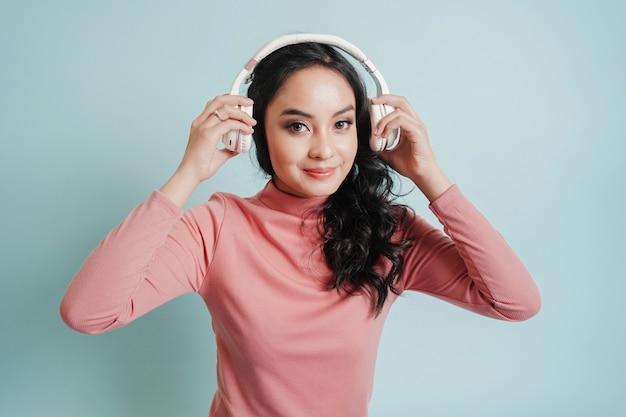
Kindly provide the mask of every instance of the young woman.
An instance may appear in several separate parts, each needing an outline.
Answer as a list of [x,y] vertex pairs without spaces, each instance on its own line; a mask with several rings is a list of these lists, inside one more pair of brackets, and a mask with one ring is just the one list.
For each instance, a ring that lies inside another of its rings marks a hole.
[[[194,291],[201,295],[211,315],[217,346],[218,363],[217,374],[218,389],[213,398],[210,416],[351,416],[366,417],[373,383],[376,354],[383,325],[391,305],[403,291],[422,291],[488,317],[514,321],[525,320],[537,313],[540,305],[539,292],[522,263],[501,236],[446,177],[433,155],[424,125],[405,98],[387,94],[369,100],[356,70],[334,47],[322,43],[306,42],[287,45],[269,54],[255,67],[247,98],[236,95],[217,96],[192,123],[188,144],[180,165],[170,180],[128,215],[89,256],[68,289],[60,307],[63,320],[77,332],[98,333],[118,328],[177,296]],[[256,196],[245,198],[218,192],[206,202],[184,212],[182,208],[199,183],[208,180],[235,153],[217,146],[222,137],[232,130],[254,135],[257,160],[270,179]],[[445,235],[404,206],[394,203],[392,169],[411,180],[431,202],[430,207],[444,227]],[[399,127],[402,133],[396,149],[377,153],[369,145],[371,132],[384,137]],[[370,127],[369,102],[396,108]],[[254,104],[253,118],[241,108]]]

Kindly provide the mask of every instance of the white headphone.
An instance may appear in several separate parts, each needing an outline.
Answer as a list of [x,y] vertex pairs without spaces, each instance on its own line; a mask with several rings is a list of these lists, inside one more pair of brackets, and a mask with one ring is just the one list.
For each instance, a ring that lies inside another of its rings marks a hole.
[[[271,41],[256,52],[236,77],[232,86],[230,94],[235,95],[240,95],[241,84],[249,81],[249,75],[261,60],[273,52],[285,46],[301,43],[314,42],[330,45],[338,48],[344,51],[361,63],[374,80],[376,87],[376,95],[387,94],[390,90],[381,74],[369,59],[354,45],[334,35],[300,33],[282,36]],[[249,151],[253,136],[239,131],[231,131],[222,137],[222,141],[227,149],[241,153]],[[393,149],[397,144],[400,133],[400,129],[395,129],[393,133],[387,137],[376,136],[372,135],[370,139],[370,148],[376,152]],[[372,128],[387,114],[393,111],[393,107],[386,105],[376,105],[370,104],[369,108]],[[252,115],[253,107],[240,106],[247,114]]]

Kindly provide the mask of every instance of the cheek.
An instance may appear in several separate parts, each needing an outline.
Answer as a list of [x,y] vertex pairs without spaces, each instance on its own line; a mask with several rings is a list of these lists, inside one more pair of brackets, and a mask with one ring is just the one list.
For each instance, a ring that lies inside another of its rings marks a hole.
[[358,149],[358,139],[355,134],[354,137],[349,140],[342,142],[338,145],[338,148],[343,155],[344,155],[344,159],[352,160],[353,162],[356,156]]
[[267,141],[269,158],[275,171],[281,170],[281,168],[291,164],[297,159],[298,154],[297,150],[292,146],[290,146],[288,141],[281,140],[273,135],[271,140],[269,135]]
[[283,148],[269,146],[269,156],[273,167],[275,171],[279,170],[289,162],[289,155],[285,152]]

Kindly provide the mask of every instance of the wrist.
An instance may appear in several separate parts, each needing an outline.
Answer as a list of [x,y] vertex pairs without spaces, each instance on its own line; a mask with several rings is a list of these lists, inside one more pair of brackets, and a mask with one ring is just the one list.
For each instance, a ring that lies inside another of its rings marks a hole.
[[434,170],[423,174],[412,176],[411,179],[414,183],[431,203],[445,193],[453,184],[441,169],[438,168]]
[[179,207],[183,208],[189,198],[195,190],[201,181],[197,180],[197,178],[184,172],[184,171],[177,170],[169,180],[158,190],[167,197]]

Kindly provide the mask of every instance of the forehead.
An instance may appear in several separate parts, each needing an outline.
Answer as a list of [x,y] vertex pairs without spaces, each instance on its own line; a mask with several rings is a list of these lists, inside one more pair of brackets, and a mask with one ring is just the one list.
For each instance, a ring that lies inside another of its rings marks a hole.
[[283,104],[308,103],[315,103],[322,104],[326,102],[331,103],[339,101],[346,104],[354,104],[355,100],[355,95],[351,86],[343,75],[337,71],[333,69],[321,66],[315,66],[297,71],[290,75],[284,82],[272,101]]

